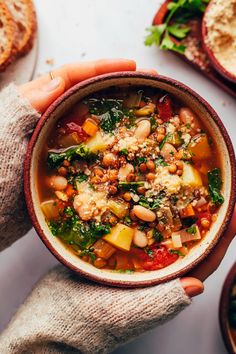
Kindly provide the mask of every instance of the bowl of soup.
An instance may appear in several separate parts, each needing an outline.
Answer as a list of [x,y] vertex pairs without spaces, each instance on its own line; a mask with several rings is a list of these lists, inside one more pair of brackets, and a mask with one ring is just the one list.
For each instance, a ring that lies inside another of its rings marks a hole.
[[235,198],[235,159],[231,141],[220,119],[215,112],[200,96],[184,85],[172,79],[161,76],[134,72],[125,72],[104,75],[80,83],[69,90],[52,104],[40,120],[31,138],[26,156],[24,181],[27,206],[35,229],[49,250],[67,267],[92,280],[116,286],[148,286],[175,278],[188,272],[207,256],[226,229],[232,214]]
[[230,354],[236,354],[236,262],[232,267],[227,276],[224,283],[222,290],[219,309],[219,313],[220,325],[223,338],[225,344]]

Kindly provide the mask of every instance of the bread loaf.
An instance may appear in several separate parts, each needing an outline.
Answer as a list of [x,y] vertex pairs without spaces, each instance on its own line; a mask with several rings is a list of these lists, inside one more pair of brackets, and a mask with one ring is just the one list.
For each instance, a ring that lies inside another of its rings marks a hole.
[[0,71],[3,71],[9,63],[13,60],[14,56],[14,39],[15,37],[14,22],[10,12],[4,1],[0,0]]

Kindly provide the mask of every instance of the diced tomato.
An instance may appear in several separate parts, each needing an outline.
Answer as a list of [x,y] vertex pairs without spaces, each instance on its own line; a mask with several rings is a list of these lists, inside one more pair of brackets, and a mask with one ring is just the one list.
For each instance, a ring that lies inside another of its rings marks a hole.
[[157,107],[160,118],[164,121],[168,121],[171,118],[173,114],[172,105],[172,101],[169,95],[167,94],[162,97],[161,97],[157,103]]
[[143,269],[148,270],[155,270],[164,268],[173,263],[177,260],[179,256],[176,254],[172,254],[165,246],[161,245],[154,244],[154,245],[150,247],[150,252],[148,253],[140,249],[133,249],[132,252],[140,261],[141,259]]

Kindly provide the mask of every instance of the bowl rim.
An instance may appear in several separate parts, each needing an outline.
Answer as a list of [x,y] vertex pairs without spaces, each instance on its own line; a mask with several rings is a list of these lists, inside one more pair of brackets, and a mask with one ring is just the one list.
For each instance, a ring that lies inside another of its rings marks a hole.
[[202,20],[201,31],[202,29],[202,41],[204,49],[209,58],[210,61],[212,65],[218,73],[226,79],[236,84],[236,75],[234,75],[230,72],[222,65],[220,63],[215,56],[213,52],[207,43],[208,27],[207,29],[206,18],[207,13],[211,6],[213,6],[214,1],[211,1],[207,7],[204,13]]
[[[64,93],[51,104],[42,116],[38,122],[28,145],[24,163],[24,188],[26,204],[30,218],[35,229],[41,239],[49,250],[57,259],[61,263],[78,274],[91,280],[100,283],[112,286],[123,287],[139,287],[150,286],[169,281],[179,277],[191,271],[197,265],[205,259],[215,246],[226,230],[232,216],[236,199],[236,186],[233,182],[236,178],[236,171],[235,158],[233,146],[225,127],[217,114],[211,106],[200,95],[184,84],[174,79],[160,75],[135,71],[133,72],[120,72],[105,74],[85,80],[72,87]],[[30,174],[33,150],[37,144],[37,140],[41,130],[45,123],[49,120],[51,115],[61,103],[79,90],[100,82],[108,82],[115,79],[128,79],[137,78],[157,81],[165,83],[175,87],[185,93],[195,98],[199,104],[203,105],[220,130],[226,145],[229,156],[232,179],[230,196],[225,217],[216,234],[214,239],[203,253],[192,262],[182,269],[161,278],[140,281],[134,280],[115,280],[103,279],[102,276],[98,276],[77,267],[67,260],[53,247],[41,228],[36,216],[34,209],[34,203],[31,192],[31,178]]]
[[222,337],[226,347],[230,354],[236,354],[236,352],[233,347],[232,341],[230,339],[229,332],[227,328],[228,326],[228,309],[230,292],[233,284],[236,280],[236,262],[235,262],[227,275],[223,285],[220,298],[219,309],[219,320]]

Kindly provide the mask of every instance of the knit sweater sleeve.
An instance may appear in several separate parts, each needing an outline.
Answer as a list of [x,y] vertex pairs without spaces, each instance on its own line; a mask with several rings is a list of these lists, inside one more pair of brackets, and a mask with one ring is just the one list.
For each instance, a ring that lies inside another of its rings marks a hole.
[[149,288],[137,289],[122,289],[100,286],[82,279],[60,265],[45,276],[38,284],[29,297],[19,310],[7,328],[0,337],[0,354],[19,354],[23,353],[32,354],[54,354],[67,353],[104,354],[110,352],[119,346],[133,339],[139,335],[157,326],[174,317],[190,303],[190,299],[185,293],[179,280],[176,280]]
[[26,233],[30,229],[31,225],[26,209],[23,192],[23,163],[29,137],[40,115],[25,99],[21,98],[19,93],[15,85],[12,84],[0,92],[0,154],[1,158],[0,171],[0,197],[1,201],[0,206],[0,251],[9,246],[15,241]]

